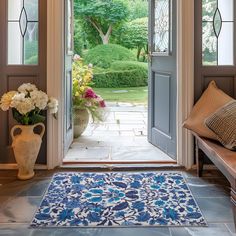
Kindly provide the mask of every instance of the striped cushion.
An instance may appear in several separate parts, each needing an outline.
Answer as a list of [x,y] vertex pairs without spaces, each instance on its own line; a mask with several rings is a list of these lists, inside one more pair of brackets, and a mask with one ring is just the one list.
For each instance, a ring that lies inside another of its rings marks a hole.
[[212,115],[208,118],[205,121],[206,126],[215,133],[218,140],[227,148],[231,150],[235,150],[236,152],[236,100],[230,102],[218,110]]

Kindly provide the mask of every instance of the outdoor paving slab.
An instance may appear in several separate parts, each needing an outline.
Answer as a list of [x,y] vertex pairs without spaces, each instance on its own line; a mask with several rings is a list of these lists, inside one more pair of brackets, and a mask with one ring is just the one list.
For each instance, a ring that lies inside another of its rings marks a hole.
[[134,161],[143,161],[141,160],[148,161],[173,161],[171,158],[164,153],[158,149],[157,148],[137,147],[130,146],[126,147],[117,147],[119,148],[113,147],[112,150],[111,159],[114,160],[120,160],[129,161],[127,160]]
[[116,119],[119,120],[119,124],[126,125],[132,124],[137,125],[145,125],[146,123],[145,124],[145,119],[135,120],[124,120]]
[[110,153],[110,147],[76,147],[78,148],[73,148],[69,150],[64,160],[65,162],[68,161],[74,160],[76,161],[81,160],[85,161],[84,160],[92,161],[90,160],[105,160],[109,159]]
[[209,226],[207,227],[171,227],[170,230],[172,236],[232,236],[232,235],[228,229],[224,224],[209,224]]
[[230,200],[230,197],[217,197],[201,198],[197,197],[195,198],[202,212],[208,223],[219,223],[217,222],[226,223],[233,222],[233,215],[232,208],[232,204]]

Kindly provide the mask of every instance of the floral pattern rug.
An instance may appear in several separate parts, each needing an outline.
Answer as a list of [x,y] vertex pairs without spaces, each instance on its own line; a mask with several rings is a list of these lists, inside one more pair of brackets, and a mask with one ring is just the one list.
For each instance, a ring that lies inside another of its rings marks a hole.
[[80,173],[70,172],[68,173],[59,173],[54,176],[44,197],[38,210],[37,211],[31,224],[32,227],[126,227],[149,226],[206,226],[206,223],[182,175],[178,173],[157,172],[147,173]]

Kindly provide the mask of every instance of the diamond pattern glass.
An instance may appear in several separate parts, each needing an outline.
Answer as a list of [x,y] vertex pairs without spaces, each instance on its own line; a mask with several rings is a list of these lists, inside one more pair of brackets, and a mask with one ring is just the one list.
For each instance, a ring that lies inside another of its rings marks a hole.
[[207,66],[226,65],[234,65],[234,14],[233,7],[234,3],[233,0],[202,0],[202,61],[203,65]]
[[39,25],[38,16],[38,0],[8,0],[8,64],[13,65],[33,65],[38,64],[38,23]]

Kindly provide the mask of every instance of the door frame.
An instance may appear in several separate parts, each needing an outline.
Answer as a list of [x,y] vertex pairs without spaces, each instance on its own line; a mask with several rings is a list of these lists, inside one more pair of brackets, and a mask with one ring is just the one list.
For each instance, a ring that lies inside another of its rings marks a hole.
[[[183,121],[186,119],[192,108],[194,103],[194,0],[177,0],[177,19],[178,23],[177,30],[177,80],[177,162],[178,164],[187,168],[191,168],[194,162],[194,148],[192,135],[182,127]],[[57,121],[50,116],[48,120],[48,136],[47,134],[48,149],[47,168],[50,169],[61,165],[64,157],[63,142],[64,135],[63,132],[64,106],[63,108],[64,100],[63,98],[64,74],[63,66],[64,62],[64,20],[64,0],[48,0],[48,73],[47,92],[59,99],[60,108],[59,109]]]

